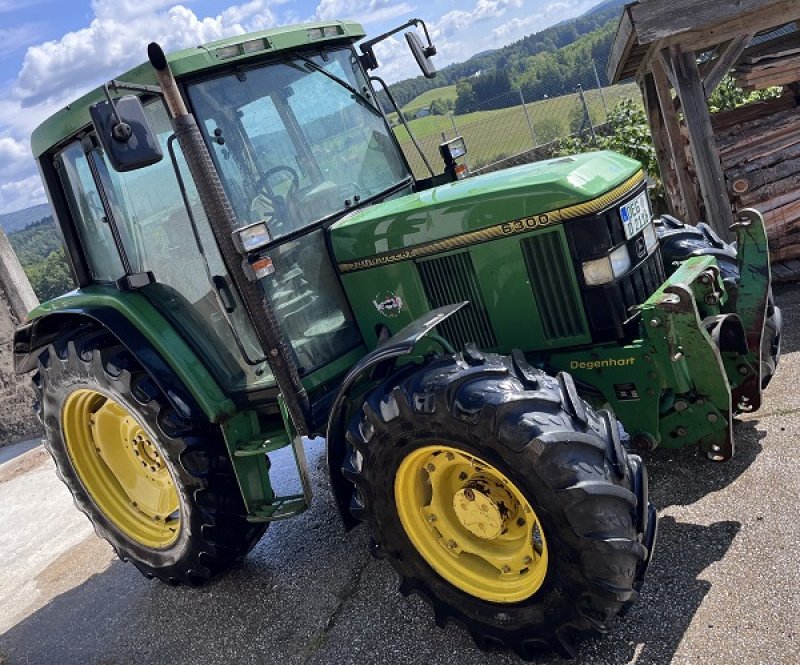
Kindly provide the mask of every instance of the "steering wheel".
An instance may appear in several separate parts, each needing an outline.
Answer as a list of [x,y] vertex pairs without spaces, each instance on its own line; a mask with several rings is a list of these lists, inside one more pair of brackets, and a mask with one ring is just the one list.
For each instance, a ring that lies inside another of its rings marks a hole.
[[[261,175],[255,187],[257,193],[251,205],[251,211],[257,206],[262,209],[260,217],[267,221],[282,224],[288,220],[290,207],[289,201],[296,198],[300,187],[299,173],[288,165],[278,165],[269,169]],[[285,195],[276,194],[269,184],[269,178],[282,171],[290,173],[291,181]]]

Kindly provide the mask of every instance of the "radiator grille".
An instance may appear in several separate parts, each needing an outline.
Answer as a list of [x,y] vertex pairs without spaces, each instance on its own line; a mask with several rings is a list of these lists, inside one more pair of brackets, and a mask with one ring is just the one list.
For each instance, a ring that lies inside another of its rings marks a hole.
[[626,312],[632,307],[644,303],[661,285],[664,281],[664,272],[660,253],[656,250],[643,262],[639,266],[619,280],[619,284]]
[[566,254],[560,234],[553,232],[532,236],[520,242],[532,288],[535,297],[545,336],[549,341],[585,335],[585,331],[579,307],[574,294],[571,263]]
[[484,300],[479,288],[472,260],[468,252],[458,253],[418,262],[417,266],[426,295],[432,308],[469,300],[470,305],[460,310],[437,326],[437,330],[457,349],[469,342],[474,342],[480,349],[493,349],[498,345],[485,307]]

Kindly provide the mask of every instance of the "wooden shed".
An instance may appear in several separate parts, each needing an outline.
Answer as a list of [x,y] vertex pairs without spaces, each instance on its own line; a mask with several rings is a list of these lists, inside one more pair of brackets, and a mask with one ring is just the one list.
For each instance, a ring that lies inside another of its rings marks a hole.
[[[612,47],[608,68],[609,79],[615,82],[633,77],[640,84],[665,188],[668,208],[673,215],[691,223],[706,221],[724,238],[731,238],[730,229],[736,210],[752,206],[761,211],[767,223],[772,263],[791,260],[800,267],[800,224],[800,50],[800,0],[641,0],[625,6]],[[711,114],[706,100],[729,71],[739,86],[749,91],[782,85],[783,93],[777,98]]]

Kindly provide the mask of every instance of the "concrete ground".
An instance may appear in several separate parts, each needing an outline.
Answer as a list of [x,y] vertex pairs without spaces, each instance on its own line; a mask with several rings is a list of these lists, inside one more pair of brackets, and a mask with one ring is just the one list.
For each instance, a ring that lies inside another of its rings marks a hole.
[[[317,495],[312,510],[293,520],[274,524],[244,564],[203,589],[173,588],[143,579],[132,566],[118,561],[73,506],[68,492],[55,477],[51,461],[40,447],[20,446],[0,451],[0,664],[117,665],[132,663],[279,663],[283,664],[408,663],[520,663],[512,653],[480,653],[460,627],[435,628],[430,610],[420,599],[405,599],[396,592],[396,579],[388,564],[367,555],[368,536],[363,527],[345,535],[339,525],[326,484],[321,443],[313,443],[309,451]],[[639,602],[625,618],[615,620],[607,637],[585,643],[576,662],[588,664],[640,663],[793,664],[800,662],[800,585],[798,500],[800,496],[800,395],[796,389],[800,355],[800,289],[787,285],[776,289],[785,317],[783,361],[760,412],[742,419],[736,428],[738,449],[733,461],[717,465],[701,459],[694,450],[658,451],[648,456],[652,497],[661,517],[658,549]],[[539,663],[561,663],[557,656],[544,655]]]

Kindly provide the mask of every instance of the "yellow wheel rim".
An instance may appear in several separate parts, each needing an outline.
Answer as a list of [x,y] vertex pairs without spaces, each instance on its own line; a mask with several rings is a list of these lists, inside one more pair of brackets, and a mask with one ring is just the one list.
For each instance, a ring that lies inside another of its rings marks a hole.
[[155,441],[127,409],[106,395],[90,389],[80,389],[71,393],[65,401],[62,411],[62,430],[69,458],[82,484],[100,511],[127,537],[149,548],[162,549],[174,544],[180,529],[179,501],[176,486]]
[[396,504],[400,520],[411,542],[423,558],[439,575],[464,592],[487,601],[512,603],[527,599],[541,587],[547,571],[548,553],[544,533],[536,513],[517,487],[508,477],[480,458],[455,448],[444,446],[426,446],[409,453],[398,467],[394,487]]

